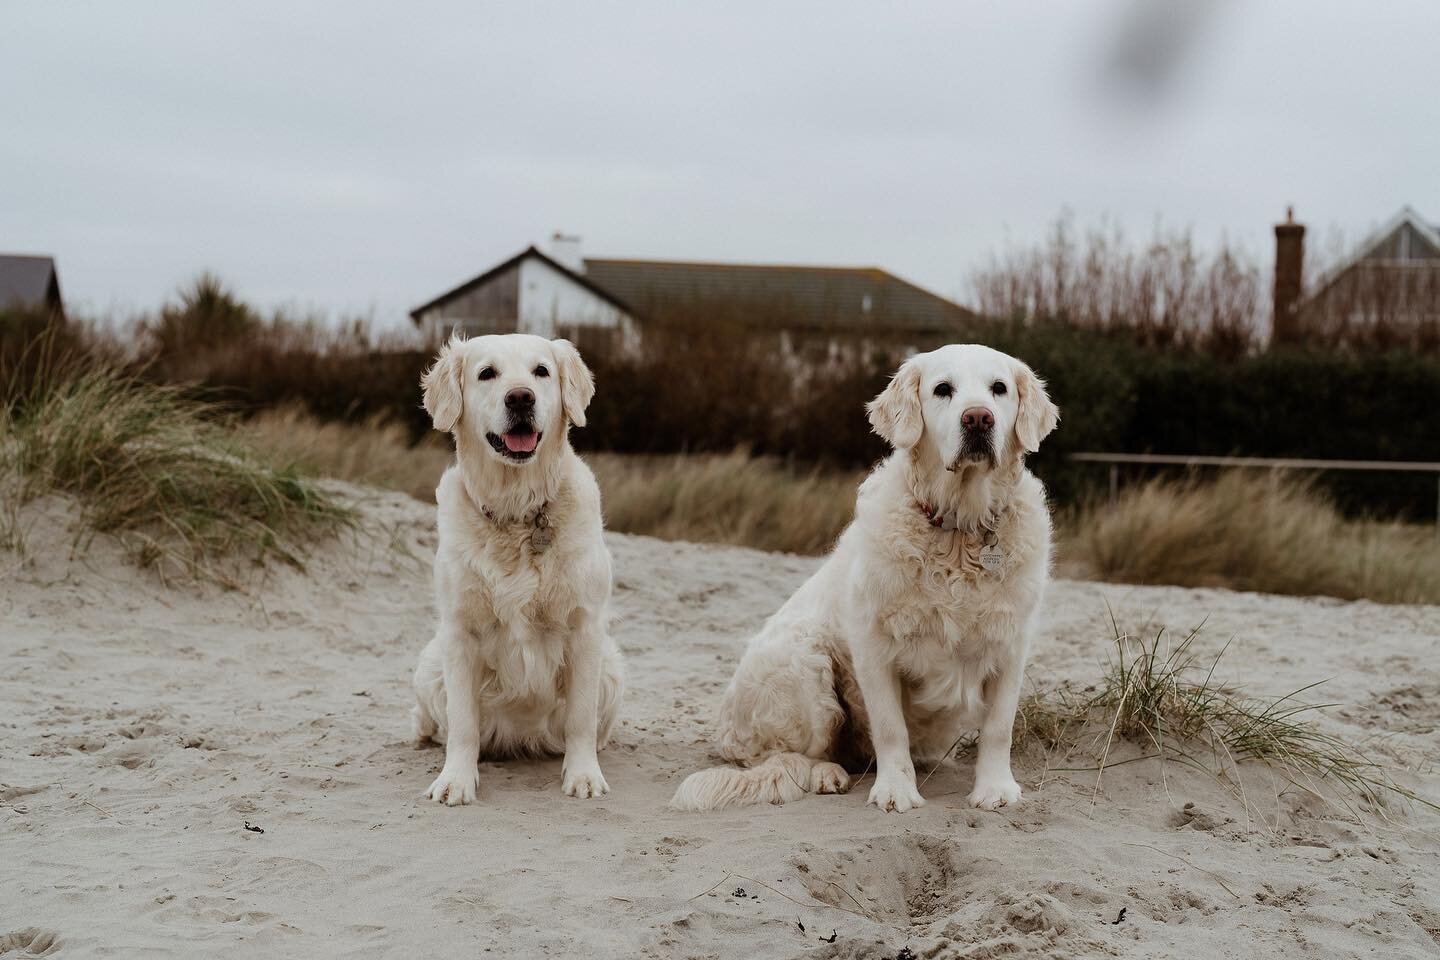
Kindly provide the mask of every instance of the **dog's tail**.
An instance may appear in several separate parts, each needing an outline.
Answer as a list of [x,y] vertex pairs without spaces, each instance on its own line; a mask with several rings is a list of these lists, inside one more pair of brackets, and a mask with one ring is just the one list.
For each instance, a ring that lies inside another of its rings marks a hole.
[[780,804],[793,801],[811,793],[840,793],[849,787],[849,777],[839,765],[793,752],[786,752],[773,755],[753,767],[721,766],[693,773],[681,784],[670,803],[674,809],[693,812],[711,811],[728,807],[761,804]]

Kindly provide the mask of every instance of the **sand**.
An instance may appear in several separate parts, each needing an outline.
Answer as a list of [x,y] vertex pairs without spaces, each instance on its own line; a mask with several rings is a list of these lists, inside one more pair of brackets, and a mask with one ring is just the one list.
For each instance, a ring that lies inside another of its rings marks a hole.
[[[483,765],[480,803],[449,809],[420,798],[443,758],[408,741],[409,672],[432,623],[427,557],[434,543],[430,508],[396,495],[357,492],[373,533],[320,548],[306,572],[271,568],[247,593],[165,584],[129,565],[103,537],[75,551],[67,504],[53,499],[29,508],[30,554],[0,556],[0,955],[86,956],[889,957],[1098,956],[1174,957],[1434,957],[1440,954],[1440,817],[1421,806],[1355,816],[1254,774],[1245,801],[1197,771],[1145,761],[1109,768],[1097,792],[1094,772],[1056,772],[1038,750],[1016,756],[1025,803],[993,814],[966,808],[970,758],[938,768],[924,788],[928,806],[898,817],[865,806],[869,777],[848,795],[701,816],[671,812],[665,804],[683,774],[706,765],[709,723],[744,639],[818,563],[813,559],[615,535],[617,632],[631,676],[621,727],[601,760],[613,792],[597,802],[561,797],[558,760]],[[1230,639],[1229,674],[1256,694],[1278,694],[1325,677],[1326,726],[1396,764],[1400,781],[1439,802],[1440,609],[1057,581],[1030,672],[1042,682],[1098,676],[1109,646],[1108,604],[1129,627],[1152,621],[1181,631],[1207,620],[1199,645],[1213,652]]]

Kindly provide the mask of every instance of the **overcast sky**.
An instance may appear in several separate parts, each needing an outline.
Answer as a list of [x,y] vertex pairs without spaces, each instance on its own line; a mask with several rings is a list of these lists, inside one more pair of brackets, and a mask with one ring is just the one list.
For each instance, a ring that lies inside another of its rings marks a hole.
[[1289,202],[1321,234],[1339,228],[1355,239],[1407,203],[1440,222],[1440,2],[1219,1],[1186,18],[1185,31],[1158,36],[1136,29],[1124,0],[958,3],[364,3],[360,2],[4,2],[0,45],[0,251],[56,254],[67,299],[87,311],[151,309],[201,269],[214,269],[256,303],[371,316],[383,323],[558,229],[582,234],[587,255],[882,266],[947,295],[964,296],[971,271],[1000,246],[1035,242],[1066,205],[1082,226],[1108,214],[1143,239],[1159,218],[1209,244],[1227,235],[1269,262],[1272,225]]

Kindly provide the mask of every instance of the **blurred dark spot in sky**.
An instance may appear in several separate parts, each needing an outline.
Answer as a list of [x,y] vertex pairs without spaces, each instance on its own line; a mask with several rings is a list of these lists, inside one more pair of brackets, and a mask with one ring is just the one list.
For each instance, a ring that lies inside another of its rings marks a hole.
[[1101,75],[1103,91],[1127,110],[1160,112],[1167,107],[1182,76],[1212,32],[1209,27],[1227,0],[1129,0],[1123,6],[1105,50]]

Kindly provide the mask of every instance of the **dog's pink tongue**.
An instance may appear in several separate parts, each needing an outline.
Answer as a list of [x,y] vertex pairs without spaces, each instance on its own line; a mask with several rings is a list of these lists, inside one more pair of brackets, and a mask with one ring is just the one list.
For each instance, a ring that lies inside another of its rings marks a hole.
[[538,433],[532,432],[527,434],[507,433],[503,435],[503,440],[507,449],[512,452],[533,452],[538,442]]

